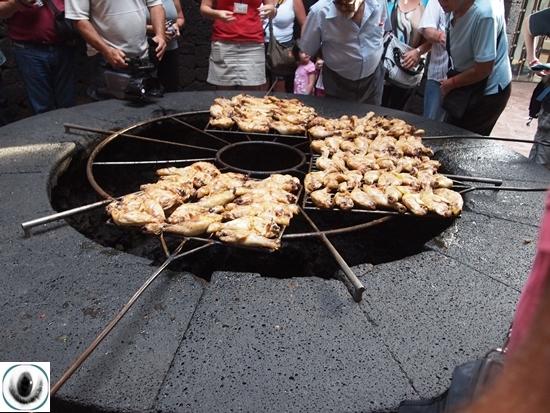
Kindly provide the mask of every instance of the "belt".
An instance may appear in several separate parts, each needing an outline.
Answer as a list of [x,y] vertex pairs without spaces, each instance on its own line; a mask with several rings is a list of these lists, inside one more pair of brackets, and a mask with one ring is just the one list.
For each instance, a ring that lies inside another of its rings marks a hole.
[[21,41],[12,41],[13,46],[20,48],[27,49],[33,49],[46,50],[51,51],[56,50],[64,46],[61,44],[49,44],[33,42]]

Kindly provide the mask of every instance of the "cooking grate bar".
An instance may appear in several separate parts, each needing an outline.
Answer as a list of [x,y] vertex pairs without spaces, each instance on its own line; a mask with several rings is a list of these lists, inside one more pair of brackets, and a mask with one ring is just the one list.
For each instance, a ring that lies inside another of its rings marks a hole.
[[66,218],[70,216],[89,211],[106,205],[113,201],[113,199],[109,199],[100,201],[90,204],[85,205],[53,214],[22,223],[21,226],[23,230],[26,237],[30,236],[30,230],[34,227]]
[[535,144],[545,146],[550,146],[550,143],[546,142],[537,141],[524,139],[506,138],[489,136],[475,135],[443,135],[441,136],[426,136],[422,137],[422,140],[439,140],[443,139],[456,140],[460,139],[469,140],[487,140],[507,142],[514,142],[530,144]]
[[213,244],[210,242],[184,252],[181,251],[186,243],[184,239],[176,249],[157,269],[143,284],[123,307],[91,343],[76,359],[63,374],[61,378],[53,385],[50,391],[50,397],[54,396],[57,392],[65,383],[88,358],[108,334],[116,327],[118,323],[143,293],[160,274],[174,261],[204,249],[209,247]]
[[348,288],[352,296],[356,302],[360,302],[362,299],[362,295],[365,290],[366,289],[334,246],[329,240],[325,233],[320,230],[314,222],[304,210],[305,209],[300,208],[302,215],[308,222],[311,227],[318,233],[321,240],[325,245],[344,273],[345,284]]
[[189,159],[185,159],[163,160],[136,161],[122,161],[100,162],[92,162],[94,166],[98,165],[102,166],[117,165],[134,165],[151,164],[155,165],[156,164],[164,164],[183,163],[205,161],[214,161],[216,158],[193,158]]
[[158,143],[171,146],[175,146],[188,148],[207,151],[212,152],[217,152],[217,149],[214,149],[200,146],[181,143],[152,138],[131,134],[105,130],[77,125],[71,124],[64,124],[65,130],[67,132],[71,130],[77,130],[97,133],[107,135],[112,135],[121,136],[133,139],[145,141],[153,143]]

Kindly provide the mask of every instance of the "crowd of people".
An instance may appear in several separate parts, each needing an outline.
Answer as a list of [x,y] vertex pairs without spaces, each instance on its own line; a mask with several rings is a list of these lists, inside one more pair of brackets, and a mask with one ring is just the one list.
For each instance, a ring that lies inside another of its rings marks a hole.
[[[423,76],[424,117],[445,121],[483,135],[489,135],[510,98],[512,77],[508,50],[503,1],[467,0],[319,0],[313,4],[298,0],[201,0],[200,14],[213,21],[207,82],[219,88],[284,91],[297,94],[320,95],[403,110],[418,87],[418,80]],[[17,65],[26,87],[29,101],[35,114],[73,105],[75,101],[75,45],[84,40],[101,76],[101,68],[119,71],[127,71],[131,60],[155,63],[158,78],[164,91],[170,92],[179,90],[178,39],[185,21],[180,0],[0,0],[0,18],[5,18]],[[278,71],[272,55],[275,46],[291,59],[292,71]],[[537,65],[532,42],[527,42],[528,62]],[[547,111],[540,116],[539,124],[548,129]],[[388,61],[396,67],[397,77],[388,71]],[[542,34],[539,24],[534,32],[526,30],[528,36]],[[531,158],[539,162],[544,157],[534,152]]]

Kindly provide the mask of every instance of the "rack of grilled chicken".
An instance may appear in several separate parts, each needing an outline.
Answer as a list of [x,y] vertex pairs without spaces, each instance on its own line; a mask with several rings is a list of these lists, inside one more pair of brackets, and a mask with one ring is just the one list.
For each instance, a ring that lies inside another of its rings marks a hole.
[[454,181],[437,172],[440,166],[439,161],[432,159],[433,151],[422,144],[423,130],[419,130],[402,120],[384,118],[369,112],[365,117],[343,116],[338,119],[314,118],[308,123],[308,134],[312,139],[310,147],[315,156],[311,163],[312,169],[305,179],[304,184],[308,196],[305,200],[306,208],[309,201],[318,208],[327,209],[336,208],[342,210],[393,211],[421,216],[432,214],[444,217],[458,216],[462,210],[463,202],[461,195],[452,189]]
[[216,98],[210,109],[210,118],[208,127],[226,130],[234,128],[244,132],[255,133],[267,133],[274,131],[282,135],[300,135],[304,137],[308,123],[317,115],[314,108],[305,105],[297,99],[281,99],[273,96],[257,97],[240,94],[230,99],[224,98]]
[[203,236],[213,236],[225,243],[275,250],[280,247],[280,238],[285,227],[289,225],[292,217],[300,211],[296,203],[301,185],[298,179],[289,175],[274,174],[264,180],[254,180],[245,175],[231,172],[221,173],[213,164],[205,162],[197,162],[184,168],[169,167],[157,170],[158,182],[141,185],[141,191],[124,196],[108,205],[106,209],[116,225],[139,227],[151,234],[172,233],[186,237]]

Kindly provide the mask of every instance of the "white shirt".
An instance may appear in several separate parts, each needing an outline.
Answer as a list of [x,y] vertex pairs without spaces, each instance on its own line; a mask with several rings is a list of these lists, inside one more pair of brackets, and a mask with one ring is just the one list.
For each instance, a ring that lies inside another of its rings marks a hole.
[[494,65],[486,85],[485,95],[495,94],[509,85],[512,79],[510,63],[508,56],[508,43],[503,3],[499,1],[476,0],[464,15],[457,19],[454,25],[450,25],[450,34],[447,40],[450,45],[450,51],[455,69],[460,72],[470,69],[477,62],[481,63],[494,61]]
[[[427,77],[430,80],[440,81],[445,79],[447,77],[448,65],[448,55],[445,47],[439,43],[432,44],[432,45]],[[423,13],[419,28],[421,30],[425,28],[433,28],[445,32],[447,20],[445,13],[441,7],[438,0],[429,0]]]
[[308,15],[300,43],[300,49],[313,57],[321,48],[326,66],[348,80],[358,80],[370,76],[376,69],[380,63],[384,47],[383,42],[384,29],[387,15],[386,0],[365,0],[363,18],[360,25],[342,15],[335,7],[333,0],[320,0],[312,6]]
[[148,52],[148,45],[146,35],[146,8],[162,4],[162,0],[65,0],[65,15],[68,20],[89,20],[99,34],[109,46],[122,50],[129,57],[146,57]]
[[[294,0],[286,0],[277,8],[277,13],[273,21],[273,30],[276,40],[280,43],[286,43],[293,40],[295,15],[294,6]],[[267,26],[265,32],[265,42],[268,43],[270,34],[269,31],[269,26]]]

